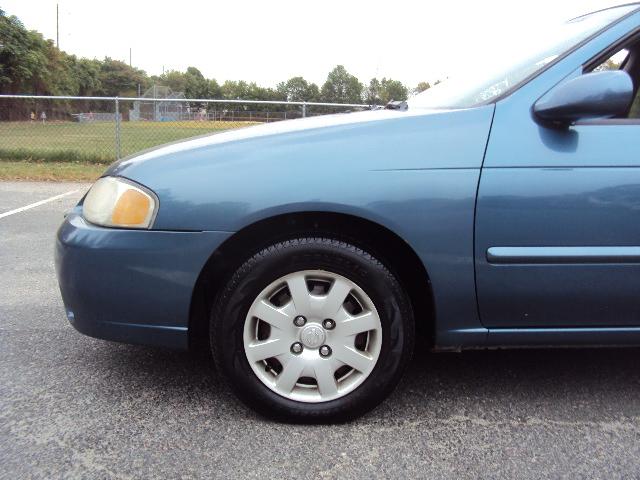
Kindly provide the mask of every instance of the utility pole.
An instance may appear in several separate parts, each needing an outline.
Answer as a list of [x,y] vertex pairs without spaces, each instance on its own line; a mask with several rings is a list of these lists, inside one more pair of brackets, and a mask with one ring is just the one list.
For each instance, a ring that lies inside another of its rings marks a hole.
[[59,40],[59,6],[60,5],[56,4],[56,45],[58,49],[60,49]]
[[132,64],[132,50],[130,46],[129,53],[129,65],[131,68]]

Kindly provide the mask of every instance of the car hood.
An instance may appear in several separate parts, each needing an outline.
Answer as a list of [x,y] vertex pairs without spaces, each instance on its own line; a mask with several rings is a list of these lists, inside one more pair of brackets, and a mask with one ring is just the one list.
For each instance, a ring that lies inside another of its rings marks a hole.
[[[161,205],[153,228],[172,230],[219,230],[232,231],[270,211],[284,212],[325,208],[327,203],[356,202],[371,202],[401,176],[409,178],[431,176],[430,172],[474,170],[476,176],[481,166],[495,106],[488,105],[468,110],[367,111],[279,122],[223,132],[163,146],[125,159],[111,166],[105,174],[125,177],[149,188],[158,196]],[[344,199],[347,194],[354,198]]]
[[168,155],[174,155],[191,150],[200,149],[233,142],[245,141],[262,137],[287,134],[334,127],[347,127],[357,124],[382,121],[419,115],[425,115],[445,112],[442,110],[422,110],[405,111],[407,110],[375,110],[327,115],[322,115],[292,120],[274,122],[217,132],[174,142],[149,149],[132,155],[121,160],[112,166],[111,170],[121,172],[132,165]]

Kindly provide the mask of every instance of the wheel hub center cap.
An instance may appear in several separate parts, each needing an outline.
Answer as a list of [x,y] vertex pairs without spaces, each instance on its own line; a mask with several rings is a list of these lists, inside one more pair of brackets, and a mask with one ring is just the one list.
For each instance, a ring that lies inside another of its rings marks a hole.
[[317,348],[325,343],[325,333],[322,327],[313,324],[305,327],[302,331],[300,335],[300,339],[304,346],[308,348]]

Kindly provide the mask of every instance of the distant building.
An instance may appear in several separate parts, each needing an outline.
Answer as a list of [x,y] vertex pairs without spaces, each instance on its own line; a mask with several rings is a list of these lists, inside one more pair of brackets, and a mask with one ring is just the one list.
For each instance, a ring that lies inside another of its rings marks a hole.
[[[133,108],[129,112],[129,117],[130,121],[178,121],[183,119],[188,116],[189,106],[186,101],[150,101],[140,100],[133,103]],[[142,97],[146,99],[179,99],[184,100],[185,96],[183,92],[173,92],[169,87],[165,86],[154,85],[144,93]]]

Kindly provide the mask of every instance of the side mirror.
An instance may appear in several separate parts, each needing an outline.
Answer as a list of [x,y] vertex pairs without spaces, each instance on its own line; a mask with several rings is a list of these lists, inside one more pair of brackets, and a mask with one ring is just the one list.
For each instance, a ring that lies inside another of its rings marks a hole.
[[536,102],[533,108],[534,119],[543,125],[548,126],[565,128],[579,120],[593,118],[609,118],[627,113],[633,99],[633,83],[630,76],[625,72],[620,70],[589,73],[573,79],[553,89]]

